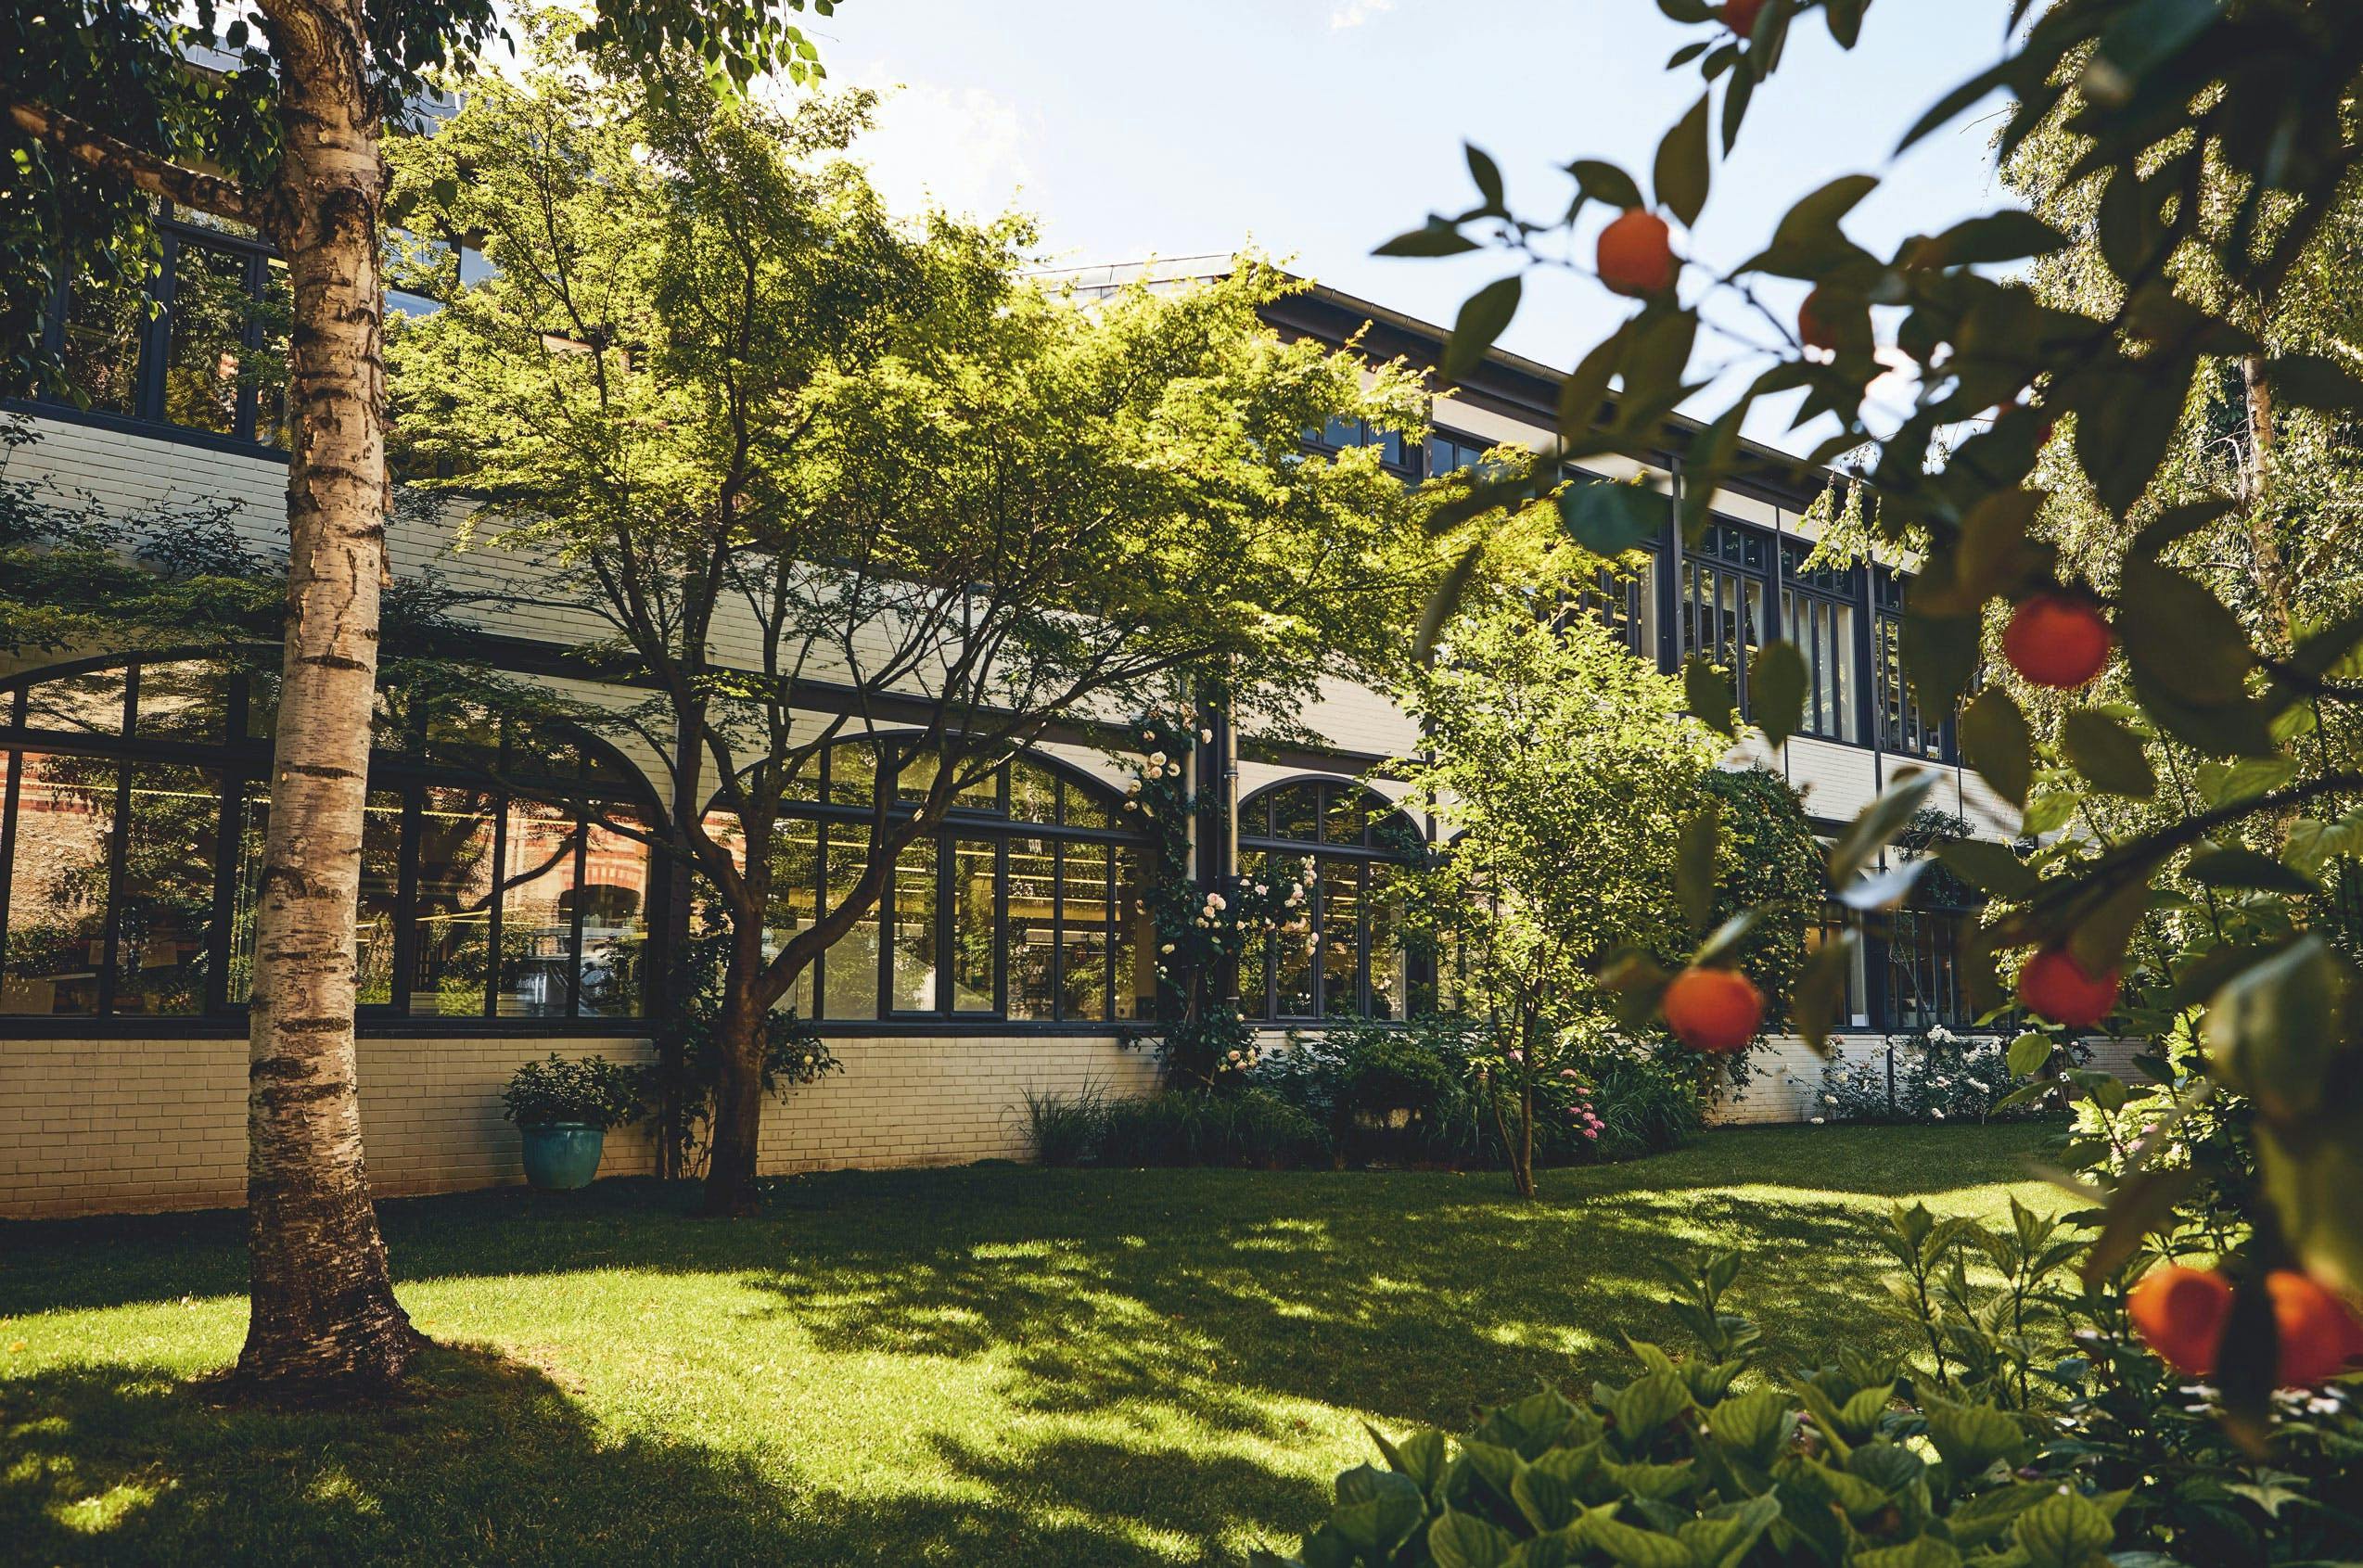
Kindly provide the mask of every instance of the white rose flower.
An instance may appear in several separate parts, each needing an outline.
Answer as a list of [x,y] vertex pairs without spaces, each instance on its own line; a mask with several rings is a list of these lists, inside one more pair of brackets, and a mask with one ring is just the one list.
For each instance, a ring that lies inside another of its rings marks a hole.
[[1213,739],[1213,733],[1210,728],[1201,728],[1198,733],[1198,737],[1202,743],[1210,743]]
[[1169,942],[1162,945],[1159,951],[1163,954],[1171,955],[1175,950],[1175,944]]
[[1160,750],[1150,754],[1148,760],[1150,766],[1155,769],[1161,769],[1167,762],[1166,755]]
[[1818,1126],[1826,1124],[1826,1117],[1817,1115],[1810,1118],[1810,1124]]

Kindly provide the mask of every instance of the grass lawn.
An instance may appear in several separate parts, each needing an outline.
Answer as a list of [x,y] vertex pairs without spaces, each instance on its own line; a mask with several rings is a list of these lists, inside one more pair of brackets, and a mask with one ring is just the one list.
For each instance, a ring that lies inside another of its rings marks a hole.
[[1999,1215],[2011,1192],[2054,1208],[2067,1201],[2027,1179],[2022,1161],[2045,1133],[2027,1128],[1718,1132],[1678,1154],[1625,1166],[1545,1173],[1543,1203],[1521,1206],[1497,1176],[1051,1171],[1011,1166],[806,1177],[777,1182],[765,1217],[729,1225],[683,1218],[690,1192],[628,1181],[557,1196],[512,1190],[381,1205],[403,1302],[436,1341],[415,1401],[330,1415],[216,1409],[181,1383],[234,1359],[245,1321],[238,1217],[231,1214],[0,1226],[0,1562],[700,1562],[1083,1565],[1234,1562],[1249,1544],[1287,1542],[1321,1511],[1334,1472],[1371,1454],[1361,1425],[1461,1424],[1472,1404],[1625,1370],[1617,1332],[1672,1338],[1649,1262],[1706,1245],[1747,1254],[1735,1301],[1767,1327],[1772,1358],[1814,1361],[1841,1343],[1893,1340],[1868,1230],[1892,1198],[1921,1197],[1939,1211]]

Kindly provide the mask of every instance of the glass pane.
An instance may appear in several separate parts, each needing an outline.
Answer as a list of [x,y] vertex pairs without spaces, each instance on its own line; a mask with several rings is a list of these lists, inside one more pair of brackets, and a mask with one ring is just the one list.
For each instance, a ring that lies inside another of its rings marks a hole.
[[426,721],[426,744],[429,760],[454,767],[489,770],[496,766],[499,758],[500,720],[480,704],[453,700],[438,703],[428,711]]
[[1085,786],[1072,780],[1064,784],[1063,820],[1069,827],[1105,829],[1111,827],[1111,812],[1105,801]]
[[1328,791],[1324,806],[1322,838],[1327,843],[1352,846],[1360,846],[1367,813],[1358,790],[1349,785],[1335,785]]
[[[403,800],[397,790],[372,790],[364,810],[356,948],[357,1002],[364,1006],[391,1006],[395,1001],[395,958]],[[262,813],[267,814],[267,802],[249,801],[249,811],[254,868],[260,873]],[[251,987],[250,975],[232,995],[242,998]],[[250,955],[252,941],[249,924],[242,950]],[[242,895],[241,909],[251,909],[251,895]]]
[[249,313],[245,255],[184,243],[178,251],[169,318],[170,331],[164,375],[164,415],[169,423],[224,435],[234,435],[242,374],[250,374],[243,335]]
[[1109,847],[1102,844],[1069,843],[1062,847],[1062,926],[1061,1011],[1065,1019],[1099,1022],[1106,1018],[1110,954],[1108,918]]
[[537,801],[513,800],[508,803],[501,903],[501,962],[495,999],[496,1014],[505,1017],[565,1017],[569,1011],[568,985],[576,964],[572,935],[576,848],[581,836],[573,812],[568,808]]
[[1007,843],[1007,1017],[1022,1020],[1048,1020],[1055,1015],[1054,973],[1056,935],[1054,927],[1055,873],[1052,845],[1041,837],[1013,837]]
[[288,356],[292,297],[285,263],[274,257],[265,261],[265,290],[263,299],[251,308],[260,324],[263,345],[254,356],[252,375],[256,389],[254,436],[257,440],[284,449],[292,447],[286,412],[292,372]]
[[486,1006],[494,829],[492,799],[481,792],[432,784],[426,788],[418,826],[416,912],[414,923],[415,956],[408,1005],[413,1015],[481,1016]]
[[[650,850],[646,843],[608,827],[594,823],[587,825],[582,884],[575,897],[582,916],[579,1012],[583,1018],[636,1018],[644,1013],[647,931],[645,906]],[[637,821],[620,810],[609,809],[608,816],[617,821]],[[811,875],[808,848],[806,864],[807,903]],[[809,841],[810,824],[801,824]],[[809,969],[805,985],[809,1001]]]
[[125,1015],[190,1015],[203,1012],[223,790],[220,776],[206,770],[161,765],[139,765],[133,770],[124,873],[120,900],[113,1012]]
[[951,969],[952,984],[952,1010],[959,1013],[991,1012],[995,1006],[994,967],[999,931],[996,913],[997,861],[995,842],[959,839],[953,842]]
[[1115,1002],[1118,1019],[1143,1019],[1155,1017],[1156,998],[1156,945],[1152,920],[1142,902],[1146,882],[1143,850],[1129,847],[1120,851],[1118,865],[1116,950],[1111,962],[1116,971]]
[[217,664],[198,659],[144,665],[141,669],[134,733],[143,738],[189,742],[219,742],[225,738],[229,672]]
[[[1300,908],[1297,917],[1308,922],[1304,929],[1288,930],[1289,921],[1274,937],[1273,980],[1275,1017],[1311,1017],[1315,1013],[1315,934],[1310,924],[1311,908]],[[1314,888],[1316,900],[1320,888]]]
[[1052,823],[1056,822],[1058,780],[1048,769],[1021,757],[1009,763],[1009,815],[1015,822]]
[[1362,1008],[1358,993],[1358,967],[1360,945],[1360,865],[1349,861],[1324,860],[1319,868],[1322,905],[1319,958],[1322,981],[1322,1011],[1325,1017],[1359,1017]]
[[1409,1017],[1409,975],[1401,927],[1399,905],[1391,889],[1396,869],[1384,862],[1371,862],[1368,867],[1369,891],[1369,1017],[1385,1020]]
[[872,806],[875,785],[876,756],[872,744],[862,741],[837,744],[828,752],[829,776],[828,797],[837,804],[861,807]]
[[[765,955],[775,956],[801,930],[812,924],[816,918],[820,824],[810,820],[783,818],[775,826],[773,845],[773,883]],[[812,1018],[815,968],[809,964],[797,977],[778,1005],[802,1018]]]
[[118,666],[45,681],[32,686],[27,694],[27,728],[89,735],[120,736],[124,726],[125,672]]
[[[937,753],[927,752],[906,756],[897,777],[898,799],[913,804],[923,801],[932,789],[943,759]],[[998,769],[956,788],[949,805],[966,809],[999,810]],[[954,758],[952,764],[956,773],[965,774],[977,767],[976,759]]]
[[933,1012],[939,1008],[936,844],[932,838],[923,838],[905,847],[895,862],[892,883],[891,992],[894,1011]]
[[70,287],[63,328],[62,356],[66,381],[77,401],[93,409],[129,415],[138,413],[140,344],[149,323],[148,298],[145,288],[85,276]]
[[[825,952],[823,959],[824,1016],[832,1019],[871,1019],[878,1018],[879,912],[875,905]],[[835,911],[851,892],[866,867],[867,828],[831,825],[825,831],[828,908]],[[840,749],[834,760],[842,760],[847,754]]]
[[93,1016],[98,1007],[99,972],[104,960],[105,909],[117,778],[114,762],[25,753],[22,759],[9,881],[6,954],[0,964],[0,1013]]
[[[1251,937],[1238,965],[1240,1004],[1243,1015],[1251,1019],[1270,1016],[1269,987],[1274,941],[1289,941],[1294,937]],[[1251,886],[1265,874],[1272,856],[1269,851],[1243,849],[1237,857],[1242,878]]]
[[1319,785],[1309,783],[1286,787],[1275,793],[1271,802],[1271,832],[1273,836],[1284,839],[1312,841],[1317,837],[1319,801]]

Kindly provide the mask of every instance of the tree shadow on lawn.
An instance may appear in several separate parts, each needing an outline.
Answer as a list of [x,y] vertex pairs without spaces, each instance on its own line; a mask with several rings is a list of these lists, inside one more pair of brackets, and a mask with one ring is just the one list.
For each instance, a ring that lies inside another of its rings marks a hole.
[[[414,1399],[338,1412],[218,1408],[160,1367],[127,1365],[58,1370],[0,1383],[0,1536],[8,1561],[65,1563],[266,1562],[585,1563],[1015,1564],[1046,1568],[1176,1561],[1175,1543],[1144,1544],[1134,1522],[1143,1517],[1194,1542],[1201,1560],[1213,1561],[1224,1527],[1315,1515],[1322,1494],[1243,1462],[1113,1445],[1058,1445],[1022,1457],[946,1454],[992,1493],[911,1491],[878,1503],[782,1481],[745,1455],[602,1431],[550,1377],[476,1347],[440,1347],[425,1358]],[[1095,1497],[1078,1476],[1137,1477],[1120,1497]]]

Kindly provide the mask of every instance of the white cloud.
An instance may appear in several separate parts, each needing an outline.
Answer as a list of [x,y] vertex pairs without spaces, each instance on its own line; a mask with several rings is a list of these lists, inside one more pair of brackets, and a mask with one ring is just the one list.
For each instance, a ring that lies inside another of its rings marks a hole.
[[1334,30],[1345,30],[1360,26],[1376,15],[1393,9],[1393,0],[1342,0],[1333,9],[1330,16],[1330,27]]
[[1034,201],[1027,190],[1034,179],[1028,150],[1041,141],[1041,118],[979,87],[951,88],[925,83],[894,83],[881,66],[850,78],[879,88],[882,97],[875,129],[855,141],[851,154],[870,166],[873,178],[894,210],[910,213],[932,202],[954,212],[987,218]]

